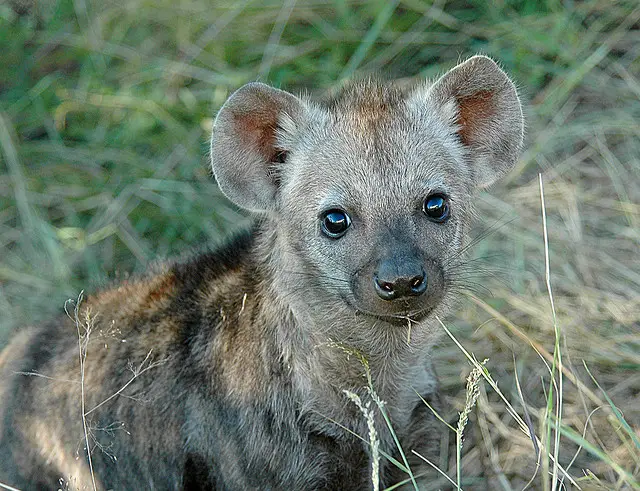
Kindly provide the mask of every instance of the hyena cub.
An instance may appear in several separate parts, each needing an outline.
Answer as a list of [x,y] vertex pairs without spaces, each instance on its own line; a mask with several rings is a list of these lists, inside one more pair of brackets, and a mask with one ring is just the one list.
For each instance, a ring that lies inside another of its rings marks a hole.
[[[435,318],[446,313],[464,276],[462,255],[475,191],[496,181],[515,164],[524,135],[521,107],[514,85],[500,68],[487,57],[475,56],[451,70],[433,84],[423,83],[409,90],[371,81],[350,84],[329,101],[317,103],[259,83],[247,84],[232,95],[217,115],[211,143],[212,167],[221,189],[233,203],[256,214],[256,225],[217,251],[166,265],[154,274],[94,295],[78,306],[77,315],[21,333],[1,354],[0,482],[24,489],[56,489],[62,478],[70,487],[108,489],[289,489],[368,489],[376,467],[381,485],[388,486],[407,479],[396,444],[371,394],[378,396],[415,476],[424,475],[428,467],[411,452],[429,456],[439,444],[438,423],[419,397],[438,407],[438,391],[429,353],[438,329]],[[381,457],[375,466],[365,417],[344,391],[357,394],[373,415]],[[86,355],[81,372],[77,323]]]

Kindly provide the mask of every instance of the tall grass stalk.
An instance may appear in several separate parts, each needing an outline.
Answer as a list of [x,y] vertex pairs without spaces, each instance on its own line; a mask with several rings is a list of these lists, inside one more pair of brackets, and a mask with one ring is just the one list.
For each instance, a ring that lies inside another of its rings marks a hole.
[[375,419],[373,411],[370,409],[371,401],[363,403],[360,397],[354,392],[347,390],[343,390],[346,396],[356,405],[363,415],[367,423],[369,435],[369,442],[371,450],[371,458],[372,462],[371,475],[372,487],[373,491],[379,491],[379,462],[380,458],[379,445],[379,441],[375,425]]
[[[553,446],[553,465],[551,490],[556,491],[559,480],[559,460],[562,417],[563,397],[562,347],[562,337],[556,314],[555,306],[552,292],[550,274],[549,246],[546,211],[544,196],[543,177],[539,174],[539,184],[542,220],[545,266],[545,282],[548,294],[551,310],[555,337],[554,342],[553,363],[551,368],[546,411],[543,421],[543,428],[547,426],[547,431],[542,433],[546,436],[546,442],[550,442],[551,430],[549,415],[555,409],[555,416],[553,420],[554,437]],[[547,479],[544,479],[544,487],[548,489]]]
[[485,359],[483,362],[473,367],[467,379],[465,404],[463,410],[460,412],[457,426],[455,430],[456,436],[456,485],[458,490],[460,489],[461,477],[461,454],[463,443],[463,433],[468,421],[468,416],[475,405],[479,395],[479,381],[488,359]]

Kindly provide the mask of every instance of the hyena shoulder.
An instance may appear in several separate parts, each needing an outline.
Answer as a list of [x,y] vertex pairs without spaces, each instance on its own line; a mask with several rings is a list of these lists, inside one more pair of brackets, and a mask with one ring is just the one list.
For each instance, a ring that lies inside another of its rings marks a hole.
[[[215,340],[236,337],[238,329],[232,313],[241,311],[243,279],[252,275],[251,245],[255,235],[246,230],[216,249],[155,266],[152,273],[132,277],[114,286],[67,304],[64,313],[56,320],[21,331],[0,354],[0,389],[3,401],[0,425],[0,481],[6,480],[27,489],[39,482],[46,488],[67,479],[71,487],[92,481],[85,465],[77,456],[83,452],[82,401],[87,415],[90,442],[95,468],[102,468],[98,481],[101,487],[127,489],[158,480],[150,466],[164,466],[175,471],[159,475],[178,486],[185,478],[183,470],[199,460],[183,450],[185,409],[184,396],[223,362],[211,346],[217,344]],[[213,393],[221,379],[217,377],[205,381]],[[157,450],[143,449],[149,442],[156,442]],[[248,379],[238,371],[232,377]],[[130,478],[122,478],[130,471]]]

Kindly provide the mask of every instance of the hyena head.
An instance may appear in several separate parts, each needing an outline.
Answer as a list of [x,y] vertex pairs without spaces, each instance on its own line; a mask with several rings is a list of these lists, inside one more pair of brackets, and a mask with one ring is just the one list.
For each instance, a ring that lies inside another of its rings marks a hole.
[[411,90],[401,90],[392,85],[369,81],[349,84],[335,99],[318,104],[259,83],[248,84],[236,91],[221,109],[215,122],[211,148],[213,170],[223,193],[240,207],[262,214],[277,238],[279,286],[285,293],[298,292],[297,298],[329,316],[331,311],[357,312],[381,325],[381,320],[407,323],[406,318],[419,322],[447,302],[456,280],[456,270],[472,208],[473,192],[496,181],[515,165],[523,138],[523,116],[514,85],[496,63],[484,56],[475,56],[448,72],[433,84],[423,84]]

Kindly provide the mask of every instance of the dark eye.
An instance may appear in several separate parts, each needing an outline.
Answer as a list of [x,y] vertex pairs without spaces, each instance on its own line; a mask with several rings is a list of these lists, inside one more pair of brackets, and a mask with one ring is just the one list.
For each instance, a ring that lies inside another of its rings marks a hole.
[[351,223],[351,219],[344,211],[337,209],[332,209],[323,213],[321,217],[321,229],[324,234],[331,238],[336,239],[344,235]]
[[439,223],[443,223],[449,218],[450,212],[448,198],[444,195],[439,193],[428,196],[423,203],[423,211],[428,218],[433,221]]

